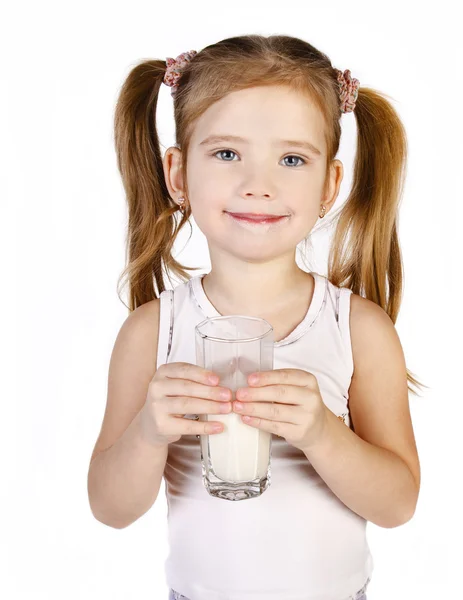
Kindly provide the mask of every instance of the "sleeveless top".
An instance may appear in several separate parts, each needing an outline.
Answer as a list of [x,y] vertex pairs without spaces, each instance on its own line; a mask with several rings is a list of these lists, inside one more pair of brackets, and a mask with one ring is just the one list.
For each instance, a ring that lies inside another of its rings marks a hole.
[[[343,504],[320,477],[302,451],[287,443],[285,439],[272,434],[271,459],[271,483],[261,496],[248,500],[232,502],[211,496],[203,486],[199,435],[184,435],[176,442],[170,444],[164,474],[167,505],[169,555],[164,563],[167,585],[192,600],[356,600],[366,588],[374,567],[366,536],[366,521]],[[293,368],[309,371],[316,376],[323,400],[329,409],[351,427],[348,403],[348,391],[354,368],[350,337],[349,318],[351,289],[334,286],[325,276],[312,272],[315,282],[313,297],[304,319],[283,339],[274,343],[274,369]],[[198,275],[170,290],[161,292],[157,365],[173,362],[187,362],[196,364],[194,327],[207,317],[221,316],[206,296],[202,283],[203,275]]]

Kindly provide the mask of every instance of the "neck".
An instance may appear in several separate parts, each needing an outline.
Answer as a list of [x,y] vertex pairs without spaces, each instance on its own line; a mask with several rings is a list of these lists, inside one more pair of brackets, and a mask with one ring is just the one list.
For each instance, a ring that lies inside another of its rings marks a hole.
[[274,270],[261,269],[261,265],[250,265],[255,268],[240,267],[239,272],[232,273],[226,269],[212,270],[202,278],[202,282],[204,291],[211,302],[221,314],[241,314],[265,317],[271,315],[275,315],[285,308],[293,304],[301,295],[305,298],[313,285],[313,277],[295,265],[291,268],[283,269],[277,277]]

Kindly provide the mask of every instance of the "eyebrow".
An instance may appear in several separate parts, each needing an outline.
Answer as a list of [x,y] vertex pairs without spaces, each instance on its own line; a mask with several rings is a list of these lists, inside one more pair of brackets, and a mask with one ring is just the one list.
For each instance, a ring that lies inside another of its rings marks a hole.
[[[199,145],[203,146],[224,141],[227,142],[237,142],[245,144],[250,143],[245,138],[233,135],[217,135],[213,134],[205,138]],[[308,141],[296,140],[274,140],[274,142],[280,146],[288,146],[297,147],[308,150],[310,152],[318,156],[321,156],[321,151]]]

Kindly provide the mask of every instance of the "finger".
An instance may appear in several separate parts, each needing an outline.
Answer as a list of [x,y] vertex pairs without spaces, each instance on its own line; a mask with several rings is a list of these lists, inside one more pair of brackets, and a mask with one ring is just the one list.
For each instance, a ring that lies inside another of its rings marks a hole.
[[219,402],[199,399],[188,396],[177,396],[173,397],[169,397],[167,404],[167,413],[173,415],[196,414],[206,414],[210,415],[217,414],[226,414],[232,412],[232,406],[231,402]]
[[286,385],[272,385],[255,388],[239,388],[236,392],[236,399],[243,402],[249,402],[253,401],[260,402],[276,402],[291,405],[301,405],[304,403],[307,396],[307,388],[298,386]]
[[166,395],[171,396],[183,395],[184,396],[189,396],[217,401],[230,401],[232,398],[231,390],[224,387],[206,385],[185,380],[175,380],[170,383]]
[[[312,373],[303,370],[287,368],[288,369],[275,369],[268,371],[257,372],[249,375],[247,380],[250,386],[261,386],[277,384],[292,385],[304,387],[312,385],[315,377]],[[250,378],[257,378],[257,381],[251,381]]]
[[243,403],[241,410],[234,402],[233,410],[242,416],[249,416],[253,418],[259,418],[294,425],[299,423],[302,417],[302,411],[297,407],[274,403]]
[[159,380],[159,383],[162,387],[162,393],[166,396],[189,396],[217,401],[230,401],[232,397],[231,390],[225,387],[202,383],[185,379],[175,379],[170,376]]
[[261,417],[242,416],[241,418],[244,424],[257,428],[260,430],[268,432],[284,438],[293,436],[295,431],[296,425],[265,419]]
[[224,431],[224,424],[218,421],[198,421],[181,417],[177,417],[173,419],[176,423],[173,428],[171,435],[212,435],[220,433]]
[[186,362],[176,362],[174,363],[168,363],[161,365],[158,369],[161,373],[163,377],[177,379],[185,379],[209,385],[216,385],[219,383],[220,379],[218,375],[212,371],[203,368],[194,364]]

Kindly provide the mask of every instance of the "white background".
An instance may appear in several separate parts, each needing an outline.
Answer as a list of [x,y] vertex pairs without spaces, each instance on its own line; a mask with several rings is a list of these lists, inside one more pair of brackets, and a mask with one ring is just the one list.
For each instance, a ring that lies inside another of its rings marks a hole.
[[[294,35],[303,38],[327,54],[336,68],[347,69],[364,85],[390,94],[407,130],[410,148],[407,183],[400,211],[399,231],[405,269],[404,299],[396,325],[410,370],[429,387],[422,397],[409,396],[422,470],[422,486],[416,515],[405,526],[387,530],[368,523],[367,533],[376,566],[368,592],[368,600],[461,598],[462,525],[461,460],[461,356],[462,320],[461,267],[462,59],[460,22],[452,10],[458,3],[357,2],[182,2],[10,2],[1,9],[0,97],[1,141],[2,344],[4,349],[2,388],[0,583],[0,598],[23,600],[130,600],[168,599],[163,565],[168,552],[166,522],[167,510],[164,481],[153,509],[122,531],[104,526],[91,515],[87,494],[87,473],[90,456],[101,425],[106,399],[107,372],[113,344],[127,313],[116,292],[117,279],[123,269],[126,208],[113,145],[113,111],[118,92],[130,69],[141,59],[175,57],[183,51],[200,48],[226,37],[249,33]],[[353,113],[342,115],[343,134],[339,158],[344,162],[345,176],[335,209],[346,199],[350,184],[356,129]],[[196,226],[186,253],[181,251],[190,231],[186,226],[177,246],[179,260],[209,270],[205,240]],[[174,143],[171,89],[162,85],[157,115],[163,151]],[[314,231],[316,271],[325,274],[329,240]]]

